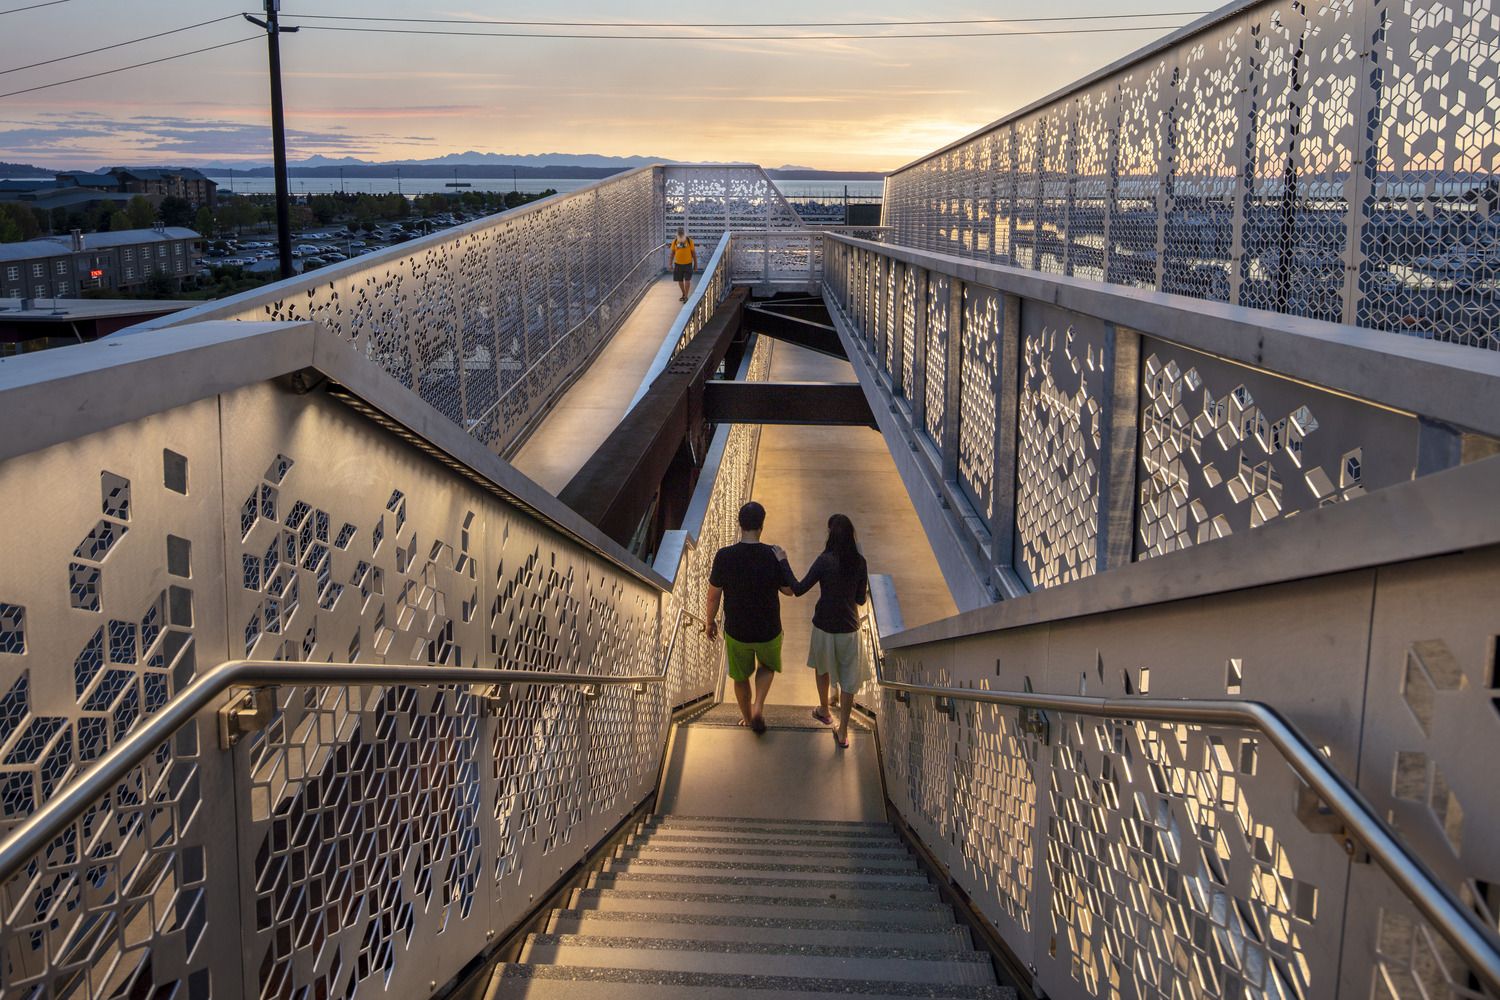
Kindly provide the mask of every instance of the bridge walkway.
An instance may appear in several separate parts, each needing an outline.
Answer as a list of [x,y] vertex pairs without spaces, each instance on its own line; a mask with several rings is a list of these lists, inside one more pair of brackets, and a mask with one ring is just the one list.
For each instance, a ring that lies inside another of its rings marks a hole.
[[681,308],[678,287],[667,275],[653,283],[617,332],[579,378],[557,400],[510,461],[512,465],[554,495],[559,494],[619,423]]
[[[951,617],[958,611],[883,436],[875,429],[844,426],[766,425],[762,428],[752,496],[768,508],[765,540],[783,545],[795,572],[805,573],[825,544],[827,516],[838,511],[853,521],[872,572],[891,575],[907,627]],[[799,600],[783,598],[784,672],[770,692],[769,704],[817,704],[813,672],[805,666],[815,592]],[[774,381],[856,382],[851,364],[786,343],[774,344],[770,377]]]

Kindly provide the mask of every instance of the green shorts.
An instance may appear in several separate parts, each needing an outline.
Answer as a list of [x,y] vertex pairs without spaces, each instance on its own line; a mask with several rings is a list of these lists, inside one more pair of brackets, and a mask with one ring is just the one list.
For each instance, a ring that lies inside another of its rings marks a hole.
[[755,671],[757,660],[761,667],[779,673],[782,668],[781,655],[782,635],[778,634],[771,640],[753,643],[740,642],[726,633],[724,637],[726,650],[727,672],[733,681],[747,681]]

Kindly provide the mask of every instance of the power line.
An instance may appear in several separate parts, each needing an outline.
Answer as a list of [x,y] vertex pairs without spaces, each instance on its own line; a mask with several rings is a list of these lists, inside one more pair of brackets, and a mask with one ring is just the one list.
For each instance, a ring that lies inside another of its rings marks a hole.
[[620,28],[724,28],[865,27],[904,27],[1051,22],[1085,20],[1108,20],[1192,16],[1198,16],[1211,11],[1177,11],[1015,18],[987,18],[928,20],[763,22],[577,21],[515,20],[459,18],[435,18],[297,14],[286,12],[283,16],[309,20],[513,26]]
[[[118,48],[183,32],[233,19],[237,19],[241,16],[237,13],[222,17],[115,43],[97,48],[7,69],[0,70],[0,76],[28,69],[36,68],[95,54]],[[64,0],[54,0],[54,2],[64,2]]]
[[70,0],[48,0],[46,2],[0,11],[0,16],[48,7],[68,2]]
[[0,99],[12,97],[93,79],[118,73],[154,65],[232,46],[255,40],[259,36],[251,36],[231,41],[117,68],[6,93],[0,95]]
[[301,25],[305,30],[466,37],[609,40],[653,40],[698,42],[721,41],[761,41],[784,40],[803,41],[980,38],[1002,38],[1047,35],[1069,35],[1142,31],[1173,31],[1183,26],[1175,24],[1069,29],[1052,29],[1012,32],[944,32],[922,33],[746,35],[622,34],[587,34],[556,32],[472,32],[432,29],[413,29],[362,27],[349,25]]

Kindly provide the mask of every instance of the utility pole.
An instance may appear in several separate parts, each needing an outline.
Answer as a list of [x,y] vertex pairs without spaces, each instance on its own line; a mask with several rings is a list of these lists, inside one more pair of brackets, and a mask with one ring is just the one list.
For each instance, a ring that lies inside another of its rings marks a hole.
[[267,34],[270,83],[279,258],[279,276],[284,279],[293,276],[289,207],[290,198],[286,154],[286,146],[280,62],[279,35],[284,32],[296,32],[297,27],[281,27],[278,20],[280,0],[264,0],[265,20],[247,14],[242,15],[249,21],[264,29]]

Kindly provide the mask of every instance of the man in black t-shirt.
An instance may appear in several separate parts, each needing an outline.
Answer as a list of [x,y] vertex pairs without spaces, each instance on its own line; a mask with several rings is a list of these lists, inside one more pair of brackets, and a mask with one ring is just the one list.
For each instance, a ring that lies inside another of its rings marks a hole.
[[[766,512],[760,504],[751,500],[739,509],[740,542],[717,550],[713,561],[706,601],[706,632],[711,639],[717,635],[716,619],[722,599],[727,673],[732,681],[743,724],[758,733],[765,731],[762,712],[773,678],[781,669],[781,648],[780,593],[790,594],[794,579],[781,548],[759,542]],[[753,699],[751,685],[752,673],[754,677]]]

